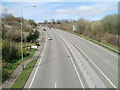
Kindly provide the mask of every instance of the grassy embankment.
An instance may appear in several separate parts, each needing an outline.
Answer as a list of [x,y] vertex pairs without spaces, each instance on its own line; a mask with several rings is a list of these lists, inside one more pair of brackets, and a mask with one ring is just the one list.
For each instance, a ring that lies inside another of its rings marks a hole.
[[96,44],[106,49],[115,53],[115,54],[119,54],[120,56],[120,53],[118,53],[113,50],[110,49],[100,44],[103,44],[110,47],[111,48],[112,48],[119,51],[120,52],[120,49],[116,46],[110,45],[110,44],[106,42],[102,42],[94,41],[88,38],[77,33],[76,33],[69,31],[71,33],[83,38]]
[[25,68],[17,78],[13,85],[12,84],[11,88],[23,88],[23,87],[25,84],[33,68],[36,63],[37,60],[32,60],[30,63],[29,62]]
[[[2,64],[2,68],[3,66],[2,71],[2,82],[4,82],[9,76],[17,67],[22,61],[20,57],[19,59],[12,60],[14,61],[11,63],[7,63],[7,67],[6,64],[4,61]],[[27,49],[27,51],[29,54],[29,55],[24,57],[23,59],[24,61],[28,59],[33,56],[37,49]]]

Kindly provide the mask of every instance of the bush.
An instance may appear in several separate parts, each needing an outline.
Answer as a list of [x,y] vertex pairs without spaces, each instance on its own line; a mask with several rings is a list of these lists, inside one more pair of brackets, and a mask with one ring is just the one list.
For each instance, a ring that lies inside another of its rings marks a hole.
[[30,34],[27,38],[27,41],[29,42],[33,41],[31,42],[35,42],[38,38],[40,34],[38,30],[35,30],[35,32]]
[[27,51],[28,50],[24,48],[23,51],[23,56],[25,57],[31,54]]
[[117,46],[118,46],[118,37],[114,35],[110,35],[106,40],[106,42],[112,45]]
[[2,58],[4,61],[5,62],[9,62],[10,60],[10,53],[9,55],[10,47],[9,40],[7,39],[5,40],[3,40],[2,45]]
[[40,46],[40,44],[38,43],[35,44],[38,46]]
[[[14,16],[10,14],[6,14],[6,15],[2,17],[2,34],[3,32],[2,37],[4,39],[10,39],[10,37],[13,41],[17,42],[20,42],[21,40],[21,33],[20,29],[21,23],[21,18],[19,17],[14,17]],[[23,25],[22,23],[23,27],[23,41],[27,40],[27,37],[29,42],[32,40],[34,42],[38,36],[38,32],[33,30],[37,27],[37,23],[33,20],[28,20],[22,19]]]
[[31,20],[28,20],[29,23],[32,27],[33,25],[33,28],[37,26],[36,22],[35,21],[30,19]]
[[81,34],[93,39],[98,41],[100,42],[102,42],[100,41],[105,42],[114,46],[119,46],[120,46],[120,45],[118,45],[118,37],[117,37],[119,32],[118,31],[118,15],[116,14],[112,14],[114,15],[108,15],[104,17],[102,18],[104,19],[93,21],[89,21],[85,19],[82,18],[74,22],[70,23],[65,23],[61,22],[60,24],[50,24],[48,25],[47,23],[47,26],[51,27],[56,28],[62,29],[68,31],[72,31],[72,26],[75,25],[77,26],[77,31],[76,29],[75,33]]
[[104,27],[104,30],[112,34],[117,34],[118,26],[118,15],[116,14],[111,14],[113,15],[108,15],[104,17],[101,21]]
[[11,41],[11,43],[9,39],[5,39],[4,41],[3,39],[2,46],[2,56],[4,57],[2,57],[4,61],[4,62],[9,63],[13,61],[11,60],[17,59],[21,57],[21,52],[19,47],[17,47],[16,43]]

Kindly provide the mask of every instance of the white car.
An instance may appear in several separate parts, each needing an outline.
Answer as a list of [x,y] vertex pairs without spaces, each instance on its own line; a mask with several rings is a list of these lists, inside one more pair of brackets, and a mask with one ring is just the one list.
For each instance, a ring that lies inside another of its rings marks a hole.
[[51,36],[50,38],[49,36],[48,40],[52,40]]

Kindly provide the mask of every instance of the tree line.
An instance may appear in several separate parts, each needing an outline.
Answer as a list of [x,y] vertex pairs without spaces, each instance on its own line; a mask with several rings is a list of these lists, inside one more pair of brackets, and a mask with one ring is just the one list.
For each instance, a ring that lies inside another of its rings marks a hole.
[[[2,21],[2,27],[0,28],[2,32],[2,44],[1,42],[2,46],[2,62],[9,63],[13,62],[16,58],[17,59],[21,58],[21,48],[20,44],[21,40],[21,22],[23,23],[22,26],[23,24],[22,28],[23,27],[23,47],[25,47],[24,43],[25,44],[26,43],[35,43],[38,38],[40,34],[38,30],[36,29],[37,25],[37,23],[33,20],[29,19],[31,20],[27,20],[23,18],[17,17],[14,16],[10,14],[7,14],[3,17],[1,17]],[[26,49],[27,48],[23,48],[24,53],[23,51],[24,56],[27,56],[29,54]]]
[[62,29],[69,31],[73,31],[73,27],[74,25],[77,26],[77,30],[73,32],[80,34],[81,34],[90,38],[96,40],[100,42],[104,42],[114,46],[118,46],[117,47],[119,46],[118,41],[118,15],[116,14],[110,14],[112,15],[108,15],[104,17],[100,20],[91,21],[83,18],[81,18],[77,20],[72,20],[70,23],[70,20],[58,23],[58,20],[56,20],[56,23],[54,19],[54,24],[52,20],[51,23],[42,23],[42,25],[46,25],[50,27]]

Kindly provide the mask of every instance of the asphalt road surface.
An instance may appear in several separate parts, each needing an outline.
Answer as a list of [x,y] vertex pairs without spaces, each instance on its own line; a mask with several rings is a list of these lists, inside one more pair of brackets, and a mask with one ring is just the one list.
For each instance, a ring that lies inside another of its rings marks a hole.
[[[117,88],[118,86],[118,56],[111,52],[99,46],[88,41],[70,33],[64,31],[53,29],[47,29],[47,27],[45,32],[44,30],[44,34],[46,34],[46,40],[45,44],[44,49],[41,56],[36,65],[36,66],[32,72],[25,86],[25,88]],[[52,36],[52,40],[48,40],[47,38]]]

